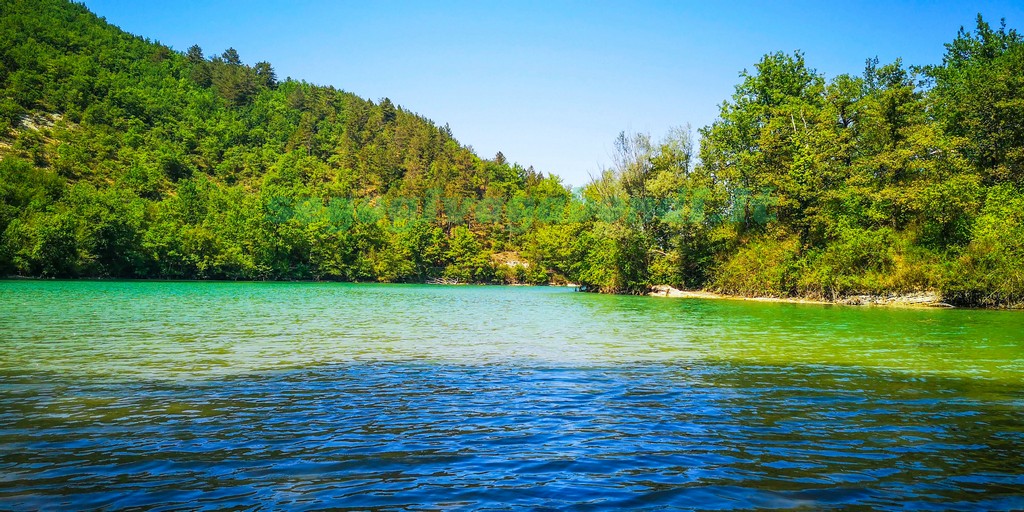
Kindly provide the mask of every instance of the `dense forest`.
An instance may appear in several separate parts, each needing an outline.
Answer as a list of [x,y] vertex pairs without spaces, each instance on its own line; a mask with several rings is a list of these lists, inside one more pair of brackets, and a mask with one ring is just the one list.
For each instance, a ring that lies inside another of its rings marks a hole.
[[963,305],[1018,306],[1024,303],[1024,42],[1015,30],[991,26],[979,17],[974,30],[957,33],[940,64],[919,67],[868,60],[863,72],[828,79],[806,64],[802,53],[770,53],[744,73],[713,125],[698,130],[676,129],[659,141],[646,134],[620,134],[613,164],[583,189],[569,190],[559,179],[507,161],[501,153],[484,159],[454,139],[452,131],[383,98],[376,102],[330,87],[277,77],[270,62],[245,63],[233,48],[208,57],[197,45],[183,53],[118,30],[79,5],[59,0],[0,0],[0,276],[188,279],[297,279],[402,282],[445,281],[511,283],[575,282],[597,292],[641,293],[658,284],[747,295],[837,298],[850,295],[938,291],[946,301]]

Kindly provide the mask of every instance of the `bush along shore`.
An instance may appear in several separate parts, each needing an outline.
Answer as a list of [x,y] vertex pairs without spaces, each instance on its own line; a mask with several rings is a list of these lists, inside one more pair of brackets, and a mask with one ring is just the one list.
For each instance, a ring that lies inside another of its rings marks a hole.
[[739,296],[788,298],[853,303],[946,303],[959,306],[1020,307],[1024,300],[1024,43],[1018,31],[977,18],[972,29],[953,34],[941,63],[867,62],[864,69],[828,78],[816,71],[799,51],[768,53],[745,72],[710,127],[673,129],[660,139],[641,133],[620,133],[611,164],[586,185],[571,190],[556,176],[508,160],[502,153],[483,158],[455,138],[453,131],[385,98],[369,100],[330,86],[277,77],[270,62],[247,64],[234,48],[210,55],[196,45],[182,52],[121,31],[79,5],[63,0],[10,0],[0,14],[0,238],[0,275],[65,278],[309,280],[539,284],[572,282],[591,292],[646,294],[659,285]]

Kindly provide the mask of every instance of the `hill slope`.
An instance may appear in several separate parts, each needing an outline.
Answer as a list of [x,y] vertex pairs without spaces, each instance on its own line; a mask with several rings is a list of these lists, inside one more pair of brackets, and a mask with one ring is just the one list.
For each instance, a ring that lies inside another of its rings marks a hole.
[[[439,276],[453,263],[466,268],[449,274],[461,280],[495,280],[487,254],[515,249],[515,240],[495,238],[479,225],[420,215],[399,227],[390,219],[359,220],[344,226],[327,216],[353,212],[352,202],[329,209],[333,198],[374,200],[374,206],[391,197],[508,198],[540,187],[549,195],[567,195],[558,183],[503,160],[482,160],[454,139],[450,130],[382,99],[378,104],[336,89],[290,80],[279,82],[269,62],[245,65],[233,48],[207,59],[197,46],[180,55],[165,46],[124,33],[77,5],[59,0],[5,1],[0,20],[0,94],[0,234],[0,273],[65,277],[90,276],[183,278],[307,278],[417,280]],[[448,239],[459,237],[473,254],[456,253]],[[543,272],[532,279],[547,280]]]

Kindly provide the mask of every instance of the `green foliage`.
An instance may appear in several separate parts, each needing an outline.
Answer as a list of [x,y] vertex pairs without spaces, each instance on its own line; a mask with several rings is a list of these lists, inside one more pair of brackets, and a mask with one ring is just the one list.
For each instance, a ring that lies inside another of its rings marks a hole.
[[902,235],[891,228],[864,229],[847,226],[838,230],[835,240],[823,247],[809,250],[800,262],[800,274],[796,291],[799,295],[830,299],[836,299],[847,295],[865,294],[905,293],[934,289],[937,284],[938,276],[934,254],[922,247],[914,245]]
[[799,253],[799,239],[795,236],[776,235],[759,237],[743,245],[736,254],[727,261],[718,269],[713,282],[713,288],[725,293],[771,297],[783,297],[792,295],[796,288],[797,264]]
[[954,41],[946,45],[947,50],[942,65],[928,68],[928,73],[935,83],[930,95],[936,114],[946,133],[957,138],[965,154],[990,183],[1008,182],[1024,186],[1024,99],[1021,92],[1024,88],[1024,38],[1015,30],[1006,30],[1005,23],[995,30],[979,16],[974,34],[961,29]]
[[[1017,156],[1024,144],[1019,106],[1024,104],[1024,46],[1015,30],[992,29],[979,18],[976,34],[961,33],[949,46],[942,66],[919,69],[869,60],[862,76],[841,75],[829,81],[808,67],[801,52],[767,54],[752,71],[742,73],[734,95],[722,105],[718,121],[700,131],[700,162],[692,166],[684,137],[658,145],[645,135],[619,135],[615,163],[583,191],[583,202],[599,206],[589,227],[563,243],[580,248],[563,253],[575,263],[559,265],[588,288],[617,292],[638,292],[653,284],[710,288],[742,295],[787,296],[796,295],[835,299],[854,294],[879,294],[940,290],[952,302],[992,306],[1021,304],[1024,291],[1019,270],[1024,259],[1016,211],[1021,172]],[[665,197],[674,194],[675,202],[648,201]],[[767,192],[770,201],[750,201]]]
[[[488,256],[496,243],[518,248],[522,232],[513,236],[500,209],[484,221],[464,212],[457,220],[428,210],[424,198],[434,192],[439,203],[520,197],[529,203],[567,194],[559,182],[501,159],[482,160],[453,139],[450,127],[440,127],[384,98],[379,104],[342,91],[291,80],[280,82],[269,62],[247,66],[234,48],[208,59],[197,45],[180,55],[161,45],[124,33],[88,12],[83,6],[59,0],[12,0],[0,12],[0,149],[0,273],[34,276],[71,277],[143,277],[209,279],[312,279],[420,281],[445,275],[469,282],[489,282],[494,276]],[[400,218],[383,208],[391,198],[413,198],[412,210]],[[541,267],[530,278],[538,281],[547,271]]]
[[490,262],[489,254],[485,253],[482,245],[477,236],[464,226],[457,226],[452,231],[445,257],[448,262],[444,272],[444,277],[454,279],[460,282],[486,282],[492,278],[493,272]]
[[1001,306],[1021,306],[1024,302],[1024,214],[1024,192],[1005,184],[991,188],[988,192],[984,207],[974,223],[971,243],[958,258],[950,263],[950,270],[942,287],[943,295],[951,302],[970,305]]

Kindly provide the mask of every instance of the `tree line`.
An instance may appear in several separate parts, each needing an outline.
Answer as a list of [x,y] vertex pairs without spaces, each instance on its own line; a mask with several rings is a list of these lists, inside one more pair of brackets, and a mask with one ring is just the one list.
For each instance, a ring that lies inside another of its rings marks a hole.
[[1024,301],[1024,45],[1018,32],[977,19],[975,30],[957,33],[940,64],[919,67],[868,60],[863,72],[827,78],[807,65],[801,52],[766,54],[740,81],[711,126],[673,130],[658,140],[646,134],[620,134],[613,163],[585,187],[571,191],[556,178],[507,161],[502,153],[483,159],[455,139],[451,130],[385,99],[373,101],[333,88],[277,76],[270,62],[247,65],[234,48],[208,57],[198,45],[182,53],[112,27],[80,5],[59,0],[8,0],[0,16],[0,255],[0,274],[25,276],[196,279],[322,279],[356,281],[421,282],[437,278],[467,282],[528,283],[572,282],[607,293],[642,293],[656,283],[750,295],[836,298],[851,294],[939,290],[948,302],[1007,307]]

